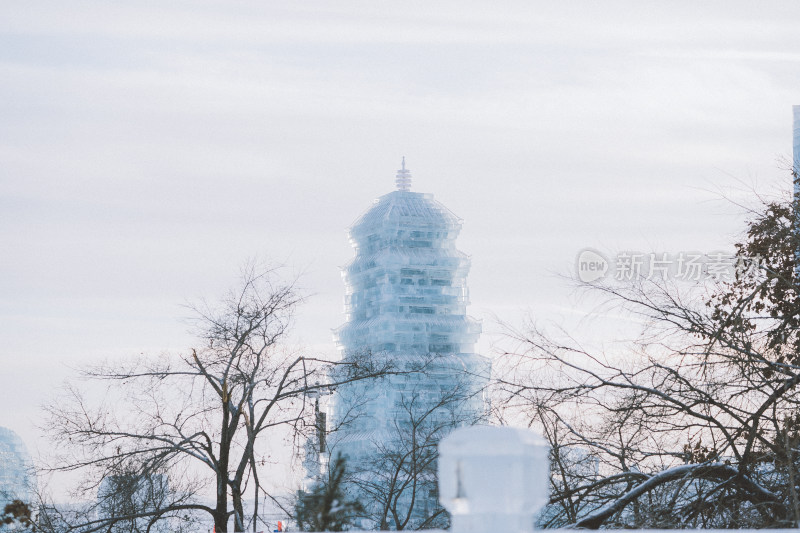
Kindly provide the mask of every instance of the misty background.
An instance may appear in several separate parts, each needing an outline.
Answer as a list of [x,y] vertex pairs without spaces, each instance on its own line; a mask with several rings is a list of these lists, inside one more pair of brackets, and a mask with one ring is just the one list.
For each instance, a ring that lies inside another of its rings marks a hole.
[[412,190],[431,193],[465,221],[458,247],[472,256],[470,313],[485,322],[479,351],[490,356],[500,320],[518,324],[526,317],[579,325],[585,311],[568,280],[581,249],[663,251],[731,249],[746,213],[736,202],[754,202],[752,190],[777,195],[790,190],[791,105],[800,103],[800,5],[786,2],[572,2],[565,6],[539,2],[337,2],[60,2],[11,0],[0,4],[0,360],[4,378],[0,393],[0,425],[17,431],[34,454],[48,452],[36,426],[41,420],[39,408],[81,364],[135,355],[186,352],[192,345],[186,303],[220,296],[235,283],[240,266],[253,257],[287,266],[287,276],[297,273],[310,298],[297,315],[293,347],[329,357],[337,356],[331,330],[343,324],[343,283],[338,269],[353,256],[345,230],[379,196],[391,191],[403,155],[413,175]]

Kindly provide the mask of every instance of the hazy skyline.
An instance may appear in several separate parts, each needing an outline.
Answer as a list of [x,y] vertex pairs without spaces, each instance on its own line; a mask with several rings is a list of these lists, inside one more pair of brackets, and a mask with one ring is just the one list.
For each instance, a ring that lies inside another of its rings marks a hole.
[[430,193],[465,221],[457,246],[472,256],[470,314],[484,319],[483,353],[489,352],[494,316],[518,323],[528,308],[540,320],[566,320],[574,310],[573,289],[557,275],[570,274],[577,253],[584,248],[676,251],[729,249],[741,227],[742,211],[721,199],[721,192],[746,199],[749,185],[767,194],[790,189],[788,162],[792,145],[792,104],[800,103],[800,5],[776,2],[659,3],[655,2],[489,3],[468,2],[340,3],[187,2],[145,3],[10,1],[0,6],[0,184],[2,267],[0,282],[0,359],[8,378],[1,393],[0,425],[13,429],[36,451],[38,409],[75,366],[107,356],[184,351],[190,346],[184,303],[204,297],[213,300],[234,284],[240,265],[254,257],[290,265],[311,296],[297,316],[296,340],[313,352],[335,355],[331,331],[343,323],[343,285],[338,269],[353,256],[345,230],[379,196],[392,190],[402,155],[413,175],[412,190]]

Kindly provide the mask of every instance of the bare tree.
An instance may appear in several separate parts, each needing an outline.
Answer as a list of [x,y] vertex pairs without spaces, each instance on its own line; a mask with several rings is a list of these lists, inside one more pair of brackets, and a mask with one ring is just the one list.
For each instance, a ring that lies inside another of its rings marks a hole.
[[508,351],[499,385],[506,406],[543,430],[552,443],[552,499],[539,521],[545,527],[796,527],[800,519],[796,486],[800,437],[800,368],[798,330],[800,305],[796,267],[798,244],[794,211],[789,203],[773,203],[756,213],[739,248],[740,267],[731,281],[713,281],[687,288],[674,283],[639,280],[626,285],[607,283],[590,287],[608,297],[616,314],[628,314],[645,324],[642,334],[625,352],[600,352],[584,348],[575,338],[563,332],[546,333],[532,325],[513,335],[517,347]]
[[113,519],[122,518],[109,528],[110,532],[117,533],[144,533],[149,530],[160,532],[167,532],[175,529],[165,520],[155,524],[150,523],[149,517],[137,518],[128,518],[152,511],[162,509],[171,504],[169,483],[166,474],[150,473],[145,473],[138,471],[128,471],[105,477],[102,481],[98,490],[97,503],[98,507],[97,513],[100,518]]
[[347,486],[364,507],[364,525],[386,530],[446,528],[449,524],[449,517],[438,501],[437,478],[438,441],[456,427],[475,424],[485,420],[486,413],[481,396],[483,390],[477,390],[464,379],[439,381],[429,375],[422,379],[413,373],[407,377],[408,388],[396,394],[388,428],[373,432],[369,444],[370,449],[357,464],[352,464]]
[[[300,430],[313,413],[307,399],[310,392],[341,384],[324,379],[333,374],[343,382],[373,378],[391,370],[362,361],[336,363],[292,352],[284,344],[293,313],[302,300],[294,283],[281,281],[274,270],[261,271],[248,266],[238,289],[230,293],[219,305],[195,307],[199,345],[182,356],[140,360],[128,365],[109,364],[82,372],[85,379],[109,385],[102,405],[93,404],[79,388],[71,387],[65,396],[49,406],[48,430],[63,452],[54,468],[63,471],[79,470],[84,472],[83,494],[95,492],[103,479],[120,471],[157,472],[168,476],[171,496],[162,504],[136,514],[94,519],[72,527],[84,531],[104,530],[124,519],[147,517],[151,524],[177,513],[205,513],[213,519],[215,531],[226,531],[231,517],[235,531],[243,531],[246,523],[244,500],[248,491],[254,501],[252,523],[256,528],[259,497],[265,493],[264,441],[280,427]],[[201,503],[197,496],[210,488],[215,498],[214,506]],[[332,374],[330,366],[339,364],[343,368]]]

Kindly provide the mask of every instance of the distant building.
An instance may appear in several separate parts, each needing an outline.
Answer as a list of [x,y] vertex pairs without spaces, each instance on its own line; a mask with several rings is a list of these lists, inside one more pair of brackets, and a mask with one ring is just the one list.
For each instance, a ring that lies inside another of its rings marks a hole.
[[[796,174],[800,174],[800,105],[793,105],[793,169]],[[800,184],[795,180],[795,192],[797,193]]]
[[[794,184],[794,206],[796,211],[795,216],[800,218],[800,196],[800,105],[793,105],[793,141],[792,172]],[[800,249],[795,252],[796,260],[795,273],[796,277],[800,278]]]
[[[469,300],[466,278],[470,267],[470,257],[456,248],[456,240],[461,229],[461,220],[431,195],[411,191],[411,175],[404,162],[396,177],[397,189],[379,198],[352,226],[349,233],[356,257],[342,270],[346,286],[345,304],[347,321],[336,333],[344,359],[393,363],[395,369],[404,374],[388,376],[377,382],[359,382],[338,388],[332,396],[328,428],[337,429],[329,438],[331,452],[347,455],[350,470],[369,470],[368,463],[397,443],[409,429],[410,419],[424,417],[428,433],[435,427],[439,438],[458,425],[473,423],[486,417],[487,407],[482,391],[489,378],[490,366],[488,359],[475,353],[473,348],[481,332],[481,324],[466,314]],[[418,506],[437,505],[433,487],[425,502]]]
[[29,504],[33,504],[35,489],[35,479],[32,462],[25,445],[18,435],[13,431],[4,427],[0,427],[0,513],[7,503],[17,499]]

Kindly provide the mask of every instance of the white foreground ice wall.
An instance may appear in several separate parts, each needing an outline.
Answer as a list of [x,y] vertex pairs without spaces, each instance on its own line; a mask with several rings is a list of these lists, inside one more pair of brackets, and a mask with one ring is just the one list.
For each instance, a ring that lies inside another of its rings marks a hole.
[[474,426],[455,430],[439,443],[439,499],[452,516],[451,532],[456,533],[483,533],[489,531],[501,531],[505,533],[525,533],[533,531],[534,517],[549,500],[549,446],[541,437],[529,430],[506,427]]

